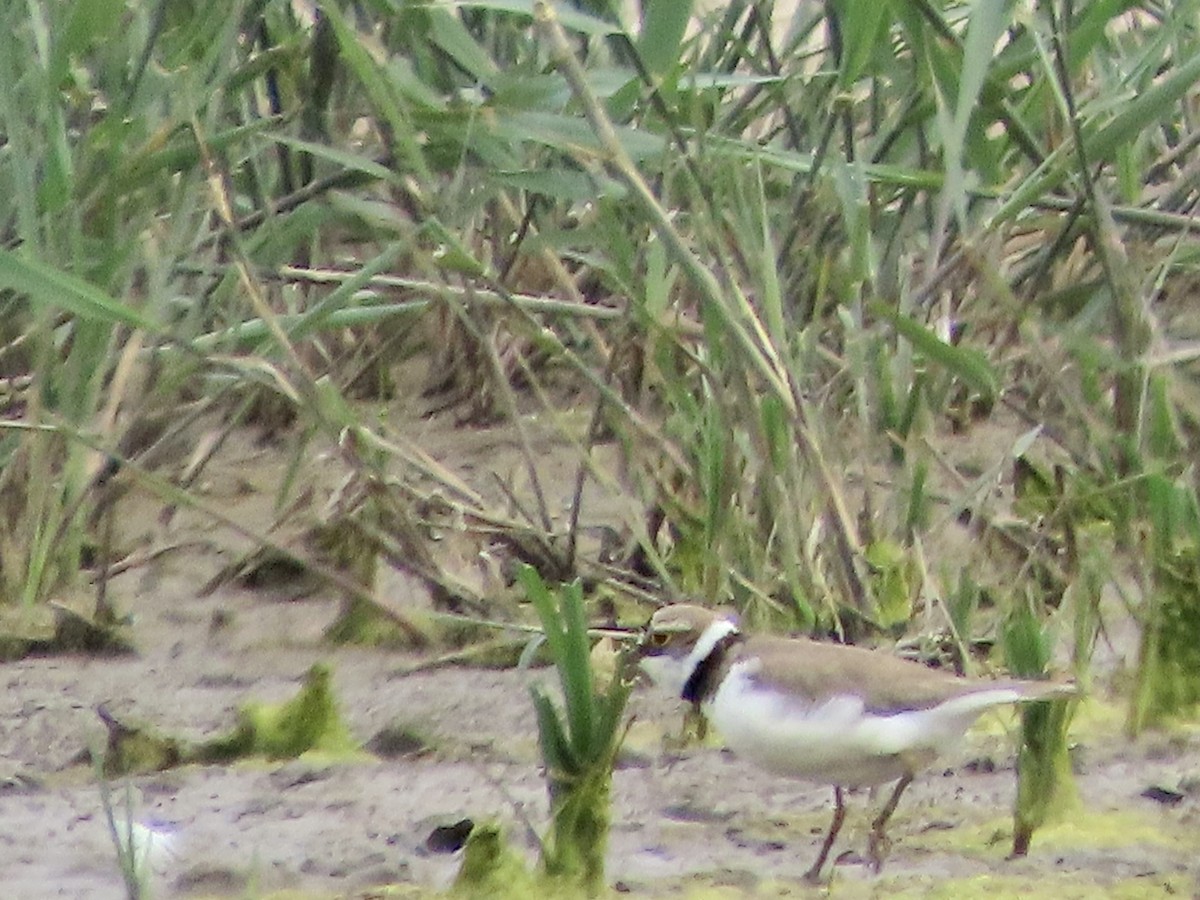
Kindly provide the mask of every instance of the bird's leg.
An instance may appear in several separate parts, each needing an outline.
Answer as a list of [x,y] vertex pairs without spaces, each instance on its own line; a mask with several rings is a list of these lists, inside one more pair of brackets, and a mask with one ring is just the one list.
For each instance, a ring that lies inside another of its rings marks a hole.
[[820,882],[820,872],[830,852],[843,823],[845,815],[845,808],[842,787],[834,786],[835,806],[834,815],[820,851],[816,860],[804,877],[806,881],[815,884]]
[[890,840],[886,837],[885,830],[888,821],[898,805],[901,795],[913,779],[912,773],[907,773],[901,777],[887,802],[873,822],[868,843],[868,856],[873,868],[877,872],[881,870],[883,862],[890,847]]

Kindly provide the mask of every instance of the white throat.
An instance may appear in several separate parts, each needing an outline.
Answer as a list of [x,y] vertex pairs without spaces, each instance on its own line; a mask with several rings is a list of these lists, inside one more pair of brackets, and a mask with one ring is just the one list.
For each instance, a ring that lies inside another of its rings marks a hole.
[[696,670],[722,640],[740,631],[734,621],[725,618],[712,621],[701,633],[686,656],[663,655],[644,658],[641,663],[643,669],[658,687],[678,698],[682,695],[686,684]]

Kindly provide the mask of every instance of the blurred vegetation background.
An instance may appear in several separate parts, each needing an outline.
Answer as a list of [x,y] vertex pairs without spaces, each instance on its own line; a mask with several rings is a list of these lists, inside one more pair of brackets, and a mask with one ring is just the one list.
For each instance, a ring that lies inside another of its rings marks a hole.
[[[298,546],[253,531],[259,546],[317,570],[348,595],[348,612],[377,611],[419,640],[422,626],[374,590],[380,561],[414,575],[441,609],[480,618],[516,618],[516,601],[472,588],[438,555],[437,536],[452,522],[503,562],[526,561],[551,581],[583,577],[599,618],[644,620],[647,598],[695,595],[736,605],[753,625],[865,637],[917,635],[914,654],[944,654],[961,669],[995,643],[1021,672],[1046,658],[1047,629],[1065,637],[1084,682],[1094,648],[1131,627],[1140,645],[1137,671],[1123,674],[1133,731],[1200,701],[1200,513],[1194,457],[1200,413],[1195,201],[1200,197],[1200,2],[913,0],[692,3],[405,2],[31,2],[0,7],[0,510],[0,600],[26,610],[84,589],[96,599],[95,625],[110,620],[105,575],[129,560],[115,524],[130,486],[223,518],[194,486],[229,434],[247,426],[278,442],[285,480],[276,504],[281,522],[302,507],[305,457],[333,446],[347,475],[330,511]],[[500,504],[484,500],[395,429],[385,410],[430,400],[454,412],[463,430],[509,426],[524,444],[528,485]],[[565,512],[546,503],[534,423],[575,447],[575,503]],[[579,509],[585,482],[627,497],[630,516],[602,528]],[[420,366],[420,397],[396,371]]]

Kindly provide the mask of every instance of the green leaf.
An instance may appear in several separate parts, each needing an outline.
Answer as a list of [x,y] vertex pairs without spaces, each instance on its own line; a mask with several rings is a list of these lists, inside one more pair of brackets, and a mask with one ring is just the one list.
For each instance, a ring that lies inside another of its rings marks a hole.
[[93,285],[69,273],[24,256],[18,251],[0,249],[0,286],[27,295],[35,304],[63,310],[81,318],[109,323],[119,323],[142,329],[153,334],[165,334],[164,327],[143,315],[140,311],[117,300]]
[[965,142],[973,119],[979,107],[979,102],[993,56],[993,50],[1009,22],[1009,0],[978,0],[972,4],[954,108],[949,127],[944,133],[948,198],[961,223],[966,221],[966,181],[963,157]]
[[553,702],[538,685],[534,685],[531,689],[538,729],[539,747],[543,762],[552,771],[552,778],[555,774],[578,775],[582,770],[581,762],[575,753],[570,741],[564,733],[558,711]]
[[423,153],[415,137],[419,131],[413,123],[408,104],[397,83],[398,77],[378,63],[364,45],[364,41],[345,19],[336,4],[322,4],[322,12],[330,21],[338,40],[341,58],[355,78],[361,83],[374,109],[389,125],[391,133],[401,149],[404,162],[416,170],[416,174],[427,181],[433,179]]
[[1170,121],[1174,113],[1174,105],[1189,92],[1193,90],[1200,79],[1200,54],[1196,54],[1170,69],[1161,81],[1157,81],[1148,89],[1140,92],[1129,102],[1122,105],[1121,110],[1108,124],[1085,140],[1086,157],[1094,163],[1111,160],[1118,149],[1133,141],[1146,129],[1161,121]]
[[1161,374],[1156,373],[1150,377],[1148,396],[1148,426],[1146,430],[1146,443],[1150,452],[1161,459],[1173,459],[1185,451],[1180,436],[1181,430],[1177,422],[1177,410],[1170,396],[1170,380]]
[[594,744],[594,713],[595,695],[593,691],[590,663],[590,643],[587,633],[582,586],[579,580],[562,587],[559,593],[561,612],[566,625],[566,653],[559,665],[566,700],[571,742],[578,755],[589,762],[596,759],[598,748]]
[[[566,5],[555,5],[554,12],[556,17],[564,28],[591,36],[598,37],[621,34],[622,30],[619,25],[578,11]],[[465,8],[473,8],[512,13],[532,18],[534,14],[534,0],[459,0],[449,5]]]
[[1034,678],[1042,676],[1051,657],[1051,635],[1034,613],[1030,603],[1018,600],[1013,607],[1004,628],[1003,637],[1006,662],[1012,672],[1019,677]]
[[899,334],[911,343],[914,348],[930,360],[944,367],[989,401],[993,400],[997,394],[999,382],[996,373],[984,354],[973,348],[952,345],[944,341],[923,325],[906,316],[888,313]]
[[493,171],[488,175],[498,183],[555,199],[574,203],[595,201],[602,198],[621,201],[627,194],[627,189],[622,183],[603,175],[560,169],[531,169],[520,171]]
[[[491,123],[496,137],[515,142],[532,142],[567,151],[584,150],[591,154],[603,154],[603,148],[587,122],[579,116],[552,112],[520,111]],[[628,126],[617,126],[615,131],[624,150],[636,162],[661,154],[667,145],[664,137]]]
[[430,21],[431,35],[435,43],[478,82],[489,86],[492,80],[500,71],[496,64],[465,28],[460,19],[443,8],[433,7],[430,11]]
[[[159,181],[164,175],[187,172],[197,168],[200,163],[200,150],[193,131],[180,125],[164,135],[162,141],[157,134],[147,145],[132,152],[123,161],[120,170],[113,173],[113,189],[120,193],[133,193]],[[277,126],[277,121],[270,118],[264,118],[245,125],[236,126],[206,138],[208,150],[213,153],[219,153],[238,146],[253,136]]]
[[604,753],[611,765],[611,757],[615,754],[620,737],[619,727],[633,683],[631,679],[623,677],[624,659],[619,659],[614,676],[598,707],[599,713],[596,723],[595,746],[604,748]]
[[[1133,141],[1146,130],[1160,121],[1169,121],[1173,116],[1174,105],[1200,80],[1200,54],[1194,54],[1185,61],[1170,68],[1164,78],[1138,94],[1121,107],[1121,111],[1103,126],[1097,127],[1091,122],[1085,129],[1084,146],[1086,157],[1093,165],[1113,161],[1118,149]],[[1034,203],[1059,187],[1075,170],[1075,153],[1071,144],[1065,142],[1052,152],[1034,174],[1024,179],[993,215],[991,222],[995,225],[1025,213]]]
[[72,57],[81,57],[93,46],[106,40],[121,27],[125,11],[125,3],[121,0],[91,0],[86,3],[77,3],[68,5],[69,16],[61,34],[61,39],[55,42],[53,57],[48,73],[48,82],[60,86],[66,79]]
[[661,76],[680,62],[679,53],[681,43],[691,17],[693,5],[692,0],[646,0],[642,6],[643,23],[637,46],[638,52],[646,68],[651,74]]
[[843,49],[839,78],[839,83],[843,89],[850,87],[866,73],[870,63],[877,54],[885,53],[890,57],[888,46],[888,32],[893,21],[891,0],[872,0],[865,2],[858,0],[839,0],[836,5],[842,31]]
[[395,171],[368,158],[352,152],[341,150],[323,143],[309,141],[276,132],[263,136],[266,140],[285,145],[308,154],[334,163],[343,170],[361,172],[370,177],[386,183],[402,185],[404,181]]
[[356,292],[367,286],[372,278],[389,270],[395,260],[406,246],[402,241],[390,244],[378,255],[362,264],[359,269],[307,311],[289,324],[286,330],[289,338],[297,340],[328,325],[330,317],[350,304]]

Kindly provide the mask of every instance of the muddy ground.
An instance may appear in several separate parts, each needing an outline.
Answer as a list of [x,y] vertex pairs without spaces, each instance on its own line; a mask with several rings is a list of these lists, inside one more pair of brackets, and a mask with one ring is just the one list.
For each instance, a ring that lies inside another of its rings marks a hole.
[[[390,884],[398,895],[426,896],[450,883],[460,858],[425,847],[432,829],[465,818],[502,821],[533,858],[533,834],[546,826],[546,797],[538,767],[528,682],[549,672],[458,668],[416,669],[431,656],[390,650],[331,648],[320,637],[339,609],[328,590],[254,591],[231,583],[204,597],[198,589],[247,546],[245,542],[197,514],[182,512],[163,524],[158,500],[134,493],[122,508],[123,542],[132,547],[174,548],[116,577],[108,588],[118,610],[131,616],[137,655],[114,658],[67,656],[27,659],[0,665],[0,896],[20,900],[60,897],[100,900],[125,896],[92,771],[71,761],[104,736],[96,706],[192,739],[228,731],[241,702],[291,697],[313,661],[329,662],[344,718],[363,742],[390,725],[418,733],[425,748],[400,757],[187,767],[131,780],[134,818],[171,836],[154,858],[155,897],[372,897]],[[831,896],[1200,897],[1200,731],[1184,729],[1131,742],[1121,735],[1119,705],[1101,689],[1080,715],[1076,759],[1081,806],[1060,825],[1038,835],[1027,859],[1007,861],[1015,786],[1011,738],[1002,719],[989,720],[913,785],[892,824],[894,846],[884,873],[872,876],[854,857],[865,844],[869,797],[854,794]],[[748,768],[714,746],[664,753],[662,731],[679,726],[678,708],[639,691],[630,705],[636,721],[615,780],[615,809],[608,870],[615,891],[658,896],[804,895],[800,877],[812,860],[832,807],[830,789],[774,779]],[[231,441],[201,487],[206,497],[250,525],[265,525],[287,455],[278,443],[260,446],[249,433]],[[410,437],[482,490],[494,471],[507,480],[519,469],[515,439],[505,428],[457,431],[450,413],[414,422]],[[571,457],[548,440],[542,460],[548,484],[560,486],[555,509],[562,510],[571,489]],[[596,522],[619,516],[618,504],[597,495],[586,508]],[[317,480],[334,481],[335,459],[313,457]],[[411,583],[383,584],[402,605]]]

